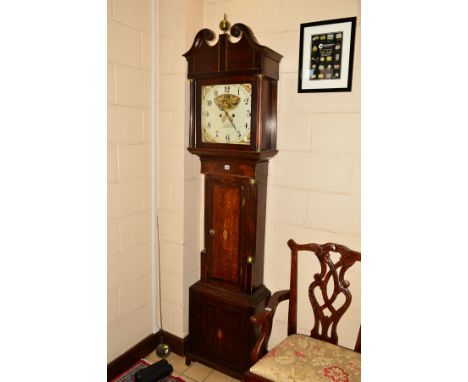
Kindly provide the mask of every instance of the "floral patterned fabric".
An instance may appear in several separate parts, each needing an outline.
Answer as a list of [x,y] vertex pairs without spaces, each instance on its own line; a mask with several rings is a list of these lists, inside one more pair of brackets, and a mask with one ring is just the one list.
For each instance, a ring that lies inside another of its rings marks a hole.
[[360,381],[361,363],[361,358],[360,354],[351,350],[303,335],[294,334],[288,337],[250,368],[250,372],[273,381],[280,382],[291,382],[295,381],[308,382],[356,382]]

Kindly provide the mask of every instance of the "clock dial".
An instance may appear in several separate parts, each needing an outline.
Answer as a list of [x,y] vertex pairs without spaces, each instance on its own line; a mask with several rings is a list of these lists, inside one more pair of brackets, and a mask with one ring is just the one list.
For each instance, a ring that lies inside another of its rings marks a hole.
[[201,87],[201,120],[202,142],[232,144],[250,144],[251,134],[251,118],[252,86],[249,82],[244,84],[230,84],[208,85]]

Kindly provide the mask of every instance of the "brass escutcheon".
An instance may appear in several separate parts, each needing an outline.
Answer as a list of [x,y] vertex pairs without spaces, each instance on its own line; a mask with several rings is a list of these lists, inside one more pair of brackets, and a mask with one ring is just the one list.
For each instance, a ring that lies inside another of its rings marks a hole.
[[215,230],[214,229],[210,229],[209,232],[210,236],[214,236],[215,232]]

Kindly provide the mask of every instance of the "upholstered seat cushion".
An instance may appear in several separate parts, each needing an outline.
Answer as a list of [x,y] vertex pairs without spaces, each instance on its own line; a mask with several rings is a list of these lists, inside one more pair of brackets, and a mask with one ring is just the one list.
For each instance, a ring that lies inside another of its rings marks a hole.
[[314,381],[333,382],[356,382],[360,381],[361,360],[360,354],[351,350],[303,335],[296,334],[288,337],[282,342],[274,348],[254,365],[250,368],[250,372],[259,376],[278,382],[291,382],[295,381],[310,382]]

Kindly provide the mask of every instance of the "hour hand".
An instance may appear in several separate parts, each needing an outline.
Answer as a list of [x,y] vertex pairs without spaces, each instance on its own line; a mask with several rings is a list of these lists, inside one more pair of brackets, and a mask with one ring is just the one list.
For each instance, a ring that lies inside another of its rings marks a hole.
[[223,123],[226,118],[229,119],[229,120],[236,131],[237,131],[236,126],[235,126],[233,117],[229,115],[228,111],[226,110],[225,109],[225,114],[222,119]]

